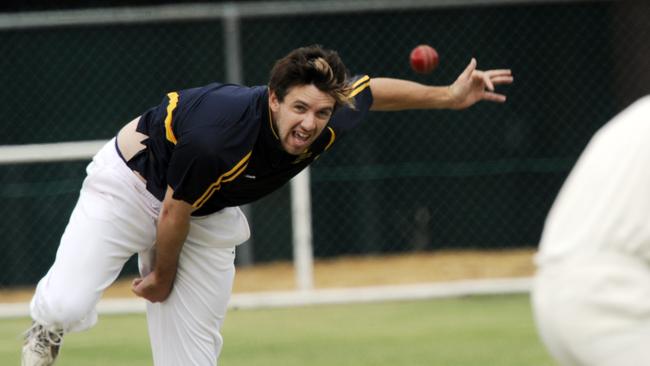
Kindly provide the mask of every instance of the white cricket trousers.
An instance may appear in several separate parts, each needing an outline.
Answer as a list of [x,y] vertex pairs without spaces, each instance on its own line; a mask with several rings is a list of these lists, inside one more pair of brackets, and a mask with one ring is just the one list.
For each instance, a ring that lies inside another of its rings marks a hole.
[[[146,275],[152,268],[155,251],[156,224],[161,203],[145,189],[145,185],[126,165],[118,155],[113,138],[97,153],[87,168],[87,176],[83,183],[79,198],[61,240],[54,264],[38,284],[30,306],[32,319],[48,327],[62,329],[66,332],[86,330],[97,322],[96,305],[105,289],[114,282],[126,262],[133,254],[138,253],[141,275]],[[248,224],[240,208],[227,208],[214,214],[191,219],[189,233],[180,255],[177,275],[172,292],[167,300],[161,303],[147,303],[147,321],[155,366],[177,366],[182,365],[215,366],[223,343],[220,332],[231,293],[234,271],[235,246],[244,242],[250,235]]]
[[635,366],[650,365],[650,266],[642,259],[629,254],[609,252],[596,254],[586,254],[559,264],[545,266],[536,274],[532,293],[532,302],[536,323],[543,342],[561,366]]

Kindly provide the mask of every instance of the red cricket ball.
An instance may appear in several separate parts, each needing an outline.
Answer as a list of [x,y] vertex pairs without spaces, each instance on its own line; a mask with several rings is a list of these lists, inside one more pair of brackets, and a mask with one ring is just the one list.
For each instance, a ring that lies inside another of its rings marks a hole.
[[423,74],[427,74],[431,72],[438,66],[439,62],[439,56],[436,50],[432,47],[428,45],[419,45],[413,49],[410,54],[410,63],[411,67],[415,72]]

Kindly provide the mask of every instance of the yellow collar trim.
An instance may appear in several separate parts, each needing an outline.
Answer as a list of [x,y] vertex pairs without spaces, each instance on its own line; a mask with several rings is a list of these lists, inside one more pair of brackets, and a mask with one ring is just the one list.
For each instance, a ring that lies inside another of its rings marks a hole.
[[273,123],[271,110],[270,107],[270,103],[268,107],[269,121],[269,126],[274,136],[277,140],[281,140],[280,139],[276,131],[275,130]]

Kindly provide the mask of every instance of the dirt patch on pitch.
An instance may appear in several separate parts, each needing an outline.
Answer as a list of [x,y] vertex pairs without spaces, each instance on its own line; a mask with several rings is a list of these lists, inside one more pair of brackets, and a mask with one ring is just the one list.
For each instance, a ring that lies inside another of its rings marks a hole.
[[[449,281],[468,279],[523,277],[532,276],[534,269],[532,258],[534,253],[533,249],[518,249],[516,250],[481,251],[445,251],[383,256],[341,257],[329,260],[316,260],[314,266],[315,288],[325,288],[391,285]],[[245,267],[238,267],[234,287],[234,293],[248,292],[291,290],[295,288],[295,278],[292,262],[278,262]],[[23,302],[29,300],[34,288],[21,288],[19,289],[0,289],[0,302]],[[123,278],[112,285],[105,293],[103,298],[130,297],[134,296],[130,291],[131,278]]]
[[[488,278],[525,277],[533,275],[532,250],[509,250],[507,251],[475,251],[423,253],[391,256],[377,256],[347,257],[316,261],[314,267],[315,287],[320,288],[368,286],[450,281],[454,280]],[[295,287],[294,271],[291,263],[275,263],[255,267],[238,269],[235,284],[235,292],[279,290],[289,290]]]

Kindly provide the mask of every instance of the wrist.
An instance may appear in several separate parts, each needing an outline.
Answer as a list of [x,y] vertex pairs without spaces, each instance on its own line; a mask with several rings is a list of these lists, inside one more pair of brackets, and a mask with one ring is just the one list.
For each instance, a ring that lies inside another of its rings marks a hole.
[[447,96],[447,109],[460,109],[459,97],[457,92],[453,84],[451,84],[446,88]]
[[455,105],[455,101],[453,91],[451,86],[430,86],[426,95],[426,103],[424,104],[424,108],[429,109],[454,109]]
[[174,280],[176,271],[172,271],[164,268],[156,267],[152,273],[154,282],[158,285],[166,285],[168,286],[172,284]]

